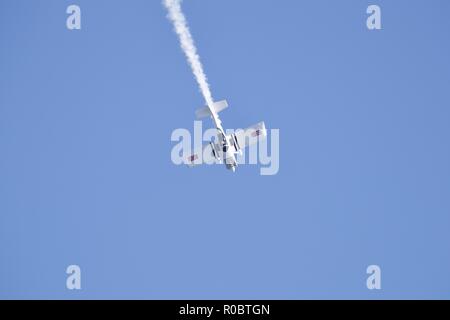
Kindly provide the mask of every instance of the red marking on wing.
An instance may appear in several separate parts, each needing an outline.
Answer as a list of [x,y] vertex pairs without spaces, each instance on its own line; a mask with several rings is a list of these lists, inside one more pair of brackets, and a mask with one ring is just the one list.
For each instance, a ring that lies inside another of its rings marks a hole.
[[188,159],[190,162],[193,162],[198,159],[198,155],[195,154],[195,155],[190,156]]
[[255,130],[252,134],[252,137],[256,137],[262,134],[261,130],[257,129],[259,130]]

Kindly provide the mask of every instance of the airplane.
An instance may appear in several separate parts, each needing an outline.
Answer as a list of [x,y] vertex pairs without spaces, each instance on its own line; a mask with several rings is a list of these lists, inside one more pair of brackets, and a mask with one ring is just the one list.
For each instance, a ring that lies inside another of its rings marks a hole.
[[216,140],[205,144],[197,150],[195,150],[185,159],[187,164],[192,167],[202,164],[205,157],[216,160],[220,163],[224,163],[227,169],[235,172],[238,165],[236,155],[241,154],[244,148],[257,144],[259,140],[266,138],[267,132],[263,121],[244,130],[238,130],[234,133],[227,135],[226,134],[218,114],[229,106],[225,99],[199,109],[195,113],[197,119],[201,119],[211,117],[217,130]]

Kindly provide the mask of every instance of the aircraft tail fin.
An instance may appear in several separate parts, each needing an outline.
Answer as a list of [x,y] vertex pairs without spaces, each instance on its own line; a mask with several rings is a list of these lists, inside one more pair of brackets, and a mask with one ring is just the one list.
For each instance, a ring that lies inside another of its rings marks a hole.
[[[206,106],[195,111],[197,120],[198,119],[202,119],[212,115],[211,114],[210,109],[209,110],[208,106]],[[222,111],[227,108],[228,108],[228,104],[226,100],[222,100],[222,101],[215,102],[213,106],[215,112],[218,113]]]

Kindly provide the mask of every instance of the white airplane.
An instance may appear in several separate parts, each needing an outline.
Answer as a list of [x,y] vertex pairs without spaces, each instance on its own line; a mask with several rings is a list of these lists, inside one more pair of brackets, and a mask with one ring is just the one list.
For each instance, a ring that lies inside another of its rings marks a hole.
[[186,159],[186,163],[192,167],[204,163],[205,158],[210,159],[214,159],[225,164],[226,168],[235,172],[237,165],[236,154],[242,154],[243,149],[252,145],[257,144],[260,139],[264,139],[267,135],[267,133],[264,122],[261,122],[244,130],[238,130],[234,133],[227,136],[217,113],[222,111],[228,107],[227,100],[216,102],[214,102],[212,106],[207,106],[197,110],[196,115],[197,119],[202,119],[210,116],[213,120],[215,126],[217,130],[217,135],[215,140],[203,145],[201,149],[193,151]]

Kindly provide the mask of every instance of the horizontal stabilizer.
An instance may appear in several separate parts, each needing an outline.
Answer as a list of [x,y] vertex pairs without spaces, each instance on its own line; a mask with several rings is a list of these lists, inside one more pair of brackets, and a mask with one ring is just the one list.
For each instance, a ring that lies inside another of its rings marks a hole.
[[[197,110],[196,111],[196,118],[198,119],[202,119],[211,116],[211,112],[208,106],[206,106]],[[217,114],[222,111],[228,107],[228,104],[226,100],[221,100],[223,101],[215,102],[212,107],[213,108],[215,113]]]

